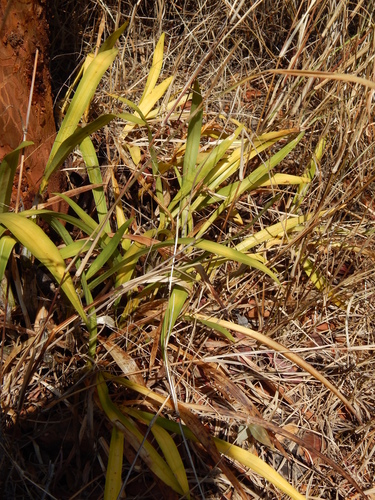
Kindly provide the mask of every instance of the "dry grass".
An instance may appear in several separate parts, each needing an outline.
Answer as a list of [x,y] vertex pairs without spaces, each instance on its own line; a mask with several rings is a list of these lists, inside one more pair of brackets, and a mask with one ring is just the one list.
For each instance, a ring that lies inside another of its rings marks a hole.
[[[127,18],[132,23],[119,45],[120,56],[104,79],[92,105],[92,116],[126,109],[108,94],[117,94],[137,102],[144,87],[156,42],[163,31],[167,34],[163,76],[175,76],[170,95],[179,91],[198,67],[205,121],[220,131],[233,132],[233,119],[247,124],[255,134],[294,127],[305,131],[305,136],[294,151],[278,167],[280,173],[303,175],[321,138],[328,142],[309,191],[298,207],[292,207],[295,187],[262,188],[242,196],[235,206],[243,222],[226,214],[210,230],[210,237],[235,244],[254,233],[280,221],[285,213],[312,214],[303,231],[289,233],[271,246],[264,245],[264,256],[274,267],[283,286],[278,286],[259,272],[226,262],[192,288],[189,311],[251,327],[300,355],[324,375],[349,399],[361,421],[354,417],[326,387],[281,355],[237,332],[233,344],[209,328],[181,316],[169,340],[168,353],[171,376],[167,378],[159,347],[161,321],[167,302],[167,292],[129,301],[124,311],[115,309],[110,297],[100,304],[99,312],[108,319],[100,331],[95,369],[126,376],[165,397],[174,392],[179,402],[185,403],[213,435],[250,450],[276,469],[307,498],[362,498],[342,472],[333,468],[332,461],[349,474],[369,498],[375,498],[374,473],[375,400],[374,385],[375,308],[374,239],[375,204],[374,133],[374,91],[354,83],[270,74],[269,69],[295,69],[346,73],[374,80],[375,68],[374,6],[372,1],[260,1],[251,3],[234,0],[167,2],[163,1],[89,3],[81,14],[87,25],[82,35],[84,53],[94,47],[102,15],[105,37]],[[72,323],[54,337],[26,387],[27,370],[39,354],[17,342],[33,339],[18,310],[4,331],[2,406],[4,417],[0,451],[2,488],[7,498],[102,498],[110,437],[109,425],[98,407],[92,379],[84,369],[87,359],[87,333]],[[232,484],[202,446],[191,442],[187,451],[182,440],[176,438],[194,498],[238,498]],[[115,123],[94,135],[110,203],[114,193],[107,172],[114,167],[119,184],[125,184],[135,167],[119,139],[124,125]],[[157,479],[129,446],[125,446],[126,498],[178,498]],[[157,226],[158,214],[149,190],[135,183],[123,201],[125,216],[135,218],[131,229],[135,235]],[[152,122],[159,158],[167,163],[187,133],[183,118],[179,124]],[[224,459],[250,498],[285,498],[277,489],[237,462]],[[110,386],[111,398],[119,406],[156,412],[154,407],[140,395],[114,383]],[[262,417],[267,422],[272,448],[245,432],[247,425]],[[138,292],[143,288],[142,277],[156,267],[166,265],[160,257],[148,262],[147,256],[137,264]],[[135,129],[129,139],[140,146],[147,162],[147,137]],[[305,272],[308,258],[314,270],[326,283],[315,287]],[[65,310],[57,303],[52,328],[64,320]],[[174,172],[163,175],[173,194],[178,188]],[[260,163],[258,156],[244,167],[248,173]],[[109,350],[115,344],[121,353],[117,359]],[[170,408],[163,413],[173,420],[176,416]],[[307,449],[309,445],[321,452],[324,458]],[[216,41],[211,57],[200,65]],[[209,213],[200,212],[197,226]],[[80,159],[75,157],[73,164],[79,172]],[[324,218],[317,217],[321,210],[329,211]]]

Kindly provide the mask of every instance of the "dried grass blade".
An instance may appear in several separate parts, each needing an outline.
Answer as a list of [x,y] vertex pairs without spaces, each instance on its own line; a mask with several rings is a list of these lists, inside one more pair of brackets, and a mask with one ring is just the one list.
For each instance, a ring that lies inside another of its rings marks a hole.
[[139,368],[135,360],[125,351],[112,341],[108,339],[99,338],[100,343],[102,344],[122,371],[126,377],[130,380],[136,383],[141,385],[145,385],[142,375],[137,372],[139,372]]
[[332,80],[336,80],[346,82],[355,83],[368,88],[375,89],[375,82],[367,79],[350,74],[317,71],[299,70],[285,69],[287,70],[277,69],[272,70],[268,70],[267,72],[271,73],[287,75],[294,76],[299,76],[311,78],[325,79]]
[[180,403],[178,407],[181,417],[185,423],[185,424],[193,433],[197,439],[203,446],[210,456],[216,466],[218,466],[227,477],[234,487],[237,492],[243,500],[247,500],[247,496],[240,483],[234,474],[222,458],[218,450],[217,444],[207,428],[200,422],[199,418],[192,413],[186,406]]
[[198,321],[201,319],[210,321],[229,329],[245,335],[267,346],[275,351],[283,354],[288,359],[296,364],[301,368],[309,373],[318,380],[339,398],[347,408],[357,419],[361,424],[362,420],[361,417],[344,395],[330,382],[317,370],[299,356],[277,342],[260,333],[243,326],[224,320],[218,319],[215,321],[211,318],[201,314],[195,314],[194,316]]

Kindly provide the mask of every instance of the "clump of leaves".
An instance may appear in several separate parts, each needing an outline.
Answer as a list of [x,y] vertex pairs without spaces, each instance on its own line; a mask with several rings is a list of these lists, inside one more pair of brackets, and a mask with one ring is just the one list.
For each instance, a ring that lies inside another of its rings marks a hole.
[[[281,287],[276,266],[264,256],[264,250],[303,232],[311,219],[323,219],[328,213],[302,214],[300,207],[315,174],[314,165],[324,154],[325,138],[321,139],[311,163],[302,176],[277,172],[277,167],[295,150],[305,134],[293,128],[256,135],[243,124],[232,122],[230,132],[219,121],[213,125],[205,118],[202,94],[197,79],[189,92],[169,100],[164,108],[157,105],[173,83],[172,76],[157,84],[163,64],[164,34],[158,42],[142,96],[137,104],[120,96],[110,95],[129,108],[127,112],[103,115],[83,127],[79,127],[102,76],[118,54],[113,45],[125,29],[124,25],[104,43],[96,57],[89,57],[51,152],[40,189],[42,195],[52,174],[78,146],[92,184],[96,216],[91,216],[66,194],[58,193],[75,215],[58,213],[40,208],[15,214],[7,210],[19,152],[27,143],[5,158],[1,166],[1,249],[0,274],[2,279],[15,244],[19,243],[50,272],[77,314],[64,320],[63,328],[80,317],[89,333],[87,352],[87,369],[92,369],[98,358],[98,348],[109,352],[123,376],[116,376],[108,369],[96,370],[97,403],[109,419],[112,435],[110,444],[104,498],[115,499],[126,485],[129,476],[122,482],[124,438],[136,454],[133,464],[139,456],[156,476],[178,494],[190,498],[191,485],[188,479],[182,455],[173,436],[179,434],[189,457],[189,441],[198,443],[232,483],[242,498],[247,498],[245,490],[222,455],[243,464],[293,498],[304,498],[281,475],[252,453],[236,445],[214,437],[195,414],[195,406],[179,400],[171,355],[176,348],[173,338],[178,324],[184,322],[192,331],[198,324],[215,332],[229,345],[236,343],[235,332],[278,352],[324,384],[354,416],[359,416],[352,404],[331,382],[308,363],[279,343],[245,326],[198,311],[191,299],[196,289],[207,288],[217,297],[212,282],[229,262],[235,265],[239,277],[253,268],[270,286]],[[296,187],[290,209],[279,221],[247,235],[254,225],[250,222],[240,242],[214,240],[217,225],[225,225],[231,217],[243,224],[237,207],[242,196],[263,189],[269,189],[273,196],[264,210],[277,201],[277,193],[283,186]],[[155,332],[150,344],[150,372],[160,349],[169,395],[162,396],[147,386],[134,359],[111,339],[98,335],[98,325],[102,324],[121,330],[131,316],[142,315],[143,333],[148,327]],[[133,175],[120,190],[113,169],[111,175],[115,201],[108,207],[98,159],[90,135],[116,118],[126,122],[120,138],[134,165]],[[247,396],[236,388],[220,367],[202,361],[196,366],[226,398],[233,398],[244,407],[243,420],[254,438],[273,450],[278,443],[274,431],[260,416]],[[126,217],[121,200],[138,181],[156,205],[152,229],[131,232],[135,219]],[[156,143],[155,123],[162,121],[166,111],[170,122],[186,120],[186,127],[179,145],[168,158],[161,160]],[[307,276],[318,290],[327,290],[328,285],[306,256],[304,266]],[[58,248],[34,220],[35,215],[42,218],[56,233],[64,244]],[[134,404],[110,397],[109,386],[120,395],[122,387],[137,394]],[[142,164],[142,151],[133,139],[138,133],[147,137],[148,159]],[[147,303],[158,312],[158,319],[144,312]],[[28,372],[29,378],[37,366],[32,358]],[[74,239],[65,224],[74,228],[79,236]],[[44,353],[57,330],[58,325],[43,349]],[[184,357],[194,364],[190,354],[182,349]],[[246,167],[251,163],[256,165],[248,174]],[[339,303],[340,299],[329,289],[329,294]],[[147,168],[150,180],[146,182],[143,175]],[[197,486],[200,480],[192,462]],[[177,181],[168,182],[173,173]]]

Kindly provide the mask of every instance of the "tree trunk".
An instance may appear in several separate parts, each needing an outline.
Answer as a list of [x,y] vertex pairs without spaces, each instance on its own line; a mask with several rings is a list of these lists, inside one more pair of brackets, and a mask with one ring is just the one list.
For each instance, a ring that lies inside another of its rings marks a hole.
[[[22,140],[26,117],[36,50],[39,50],[36,78],[26,139],[34,142],[34,146],[27,148],[26,153],[25,169],[21,195],[25,208],[30,208],[38,189],[56,133],[53,109],[49,68],[49,48],[48,25],[46,17],[46,3],[41,0],[0,0],[0,146],[0,160],[8,153],[18,146]],[[50,182],[49,192],[60,191],[62,179],[60,171]],[[16,178],[14,186],[19,182]]]

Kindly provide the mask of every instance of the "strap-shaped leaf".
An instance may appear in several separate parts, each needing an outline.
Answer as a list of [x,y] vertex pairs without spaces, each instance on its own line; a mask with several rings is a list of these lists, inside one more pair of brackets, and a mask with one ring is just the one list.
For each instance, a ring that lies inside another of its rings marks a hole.
[[168,304],[164,317],[162,327],[160,340],[161,342],[161,346],[164,357],[166,356],[166,350],[170,335],[176,322],[179,315],[182,310],[189,295],[189,292],[183,287],[179,285],[175,285],[172,289]]
[[89,279],[95,275],[99,270],[103,268],[108,261],[116,250],[118,245],[119,244],[124,233],[128,228],[132,222],[133,219],[130,219],[118,229],[114,236],[110,240],[109,242],[90,266],[86,274],[86,278]]
[[4,213],[9,211],[9,207],[10,201],[13,185],[15,173],[17,168],[20,154],[23,148],[34,144],[30,141],[25,141],[20,144],[15,150],[5,156],[4,157],[0,165],[0,213]]
[[[222,453],[229,457],[238,461],[258,474],[295,500],[304,500],[304,497],[278,473],[261,459],[252,453],[237,446],[217,438],[212,438],[219,453]],[[188,427],[166,419],[162,417],[158,417],[156,423],[170,432],[181,434],[181,429],[187,439],[197,442],[198,440],[192,431]],[[140,393],[158,403],[163,404],[165,399],[148,388],[141,386],[123,378],[117,377],[116,382]],[[123,408],[127,413],[132,416],[149,423],[154,417],[152,414],[130,408]],[[172,402],[168,406],[172,407]]]
[[150,443],[144,437],[132,420],[125,416],[114,403],[110,400],[108,389],[102,373],[99,373],[97,377],[97,389],[101,406],[109,419],[114,425],[118,425],[126,437],[128,442],[146,463],[151,470],[155,474],[166,484],[179,494],[182,495],[183,493],[182,489],[174,474],[169,466]]
[[[79,146],[85,163],[89,179],[92,184],[101,184],[101,186],[92,190],[99,223],[103,222],[106,218],[108,212],[107,207],[107,203],[105,193],[103,187],[103,181],[98,160],[94,146],[90,138],[86,137]],[[112,230],[108,221],[106,221],[104,230],[107,234]]]
[[121,489],[122,481],[121,475],[122,471],[123,459],[124,437],[123,433],[115,426],[113,425],[110,445],[105,485],[104,500],[117,500],[119,494]]
[[178,449],[174,441],[168,432],[158,425],[154,424],[151,429],[151,431],[162,451],[167,462],[180,485],[187,499],[190,499],[189,486],[184,466]]
[[150,94],[150,92],[154,89],[162,68],[164,51],[164,45],[165,33],[162,34],[155,48],[152,65],[150,70],[148,76],[144,90],[140,100],[140,105],[145,97]]
[[9,236],[5,235],[1,237],[0,242],[0,283],[3,278],[8,261],[11,253],[15,244],[16,244],[16,240]]
[[88,320],[76,291],[72,280],[70,276],[66,271],[65,263],[59,251],[55,245],[40,227],[30,220],[23,215],[25,214],[7,213],[5,214],[0,214],[0,224],[6,227],[17,240],[30,251],[30,253],[44,265],[46,266],[62,289],[77,313],[79,314],[86,324]]

